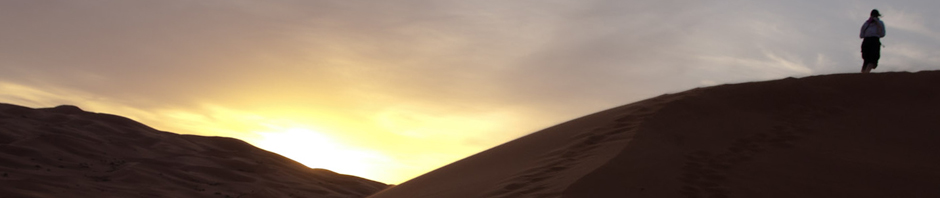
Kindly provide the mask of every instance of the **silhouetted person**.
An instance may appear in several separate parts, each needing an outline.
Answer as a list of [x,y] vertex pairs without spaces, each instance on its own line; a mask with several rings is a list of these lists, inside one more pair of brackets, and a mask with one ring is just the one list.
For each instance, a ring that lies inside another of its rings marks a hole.
[[881,15],[877,9],[873,9],[870,14],[870,18],[861,26],[860,36],[863,40],[861,48],[862,56],[864,61],[861,73],[868,73],[877,67],[880,56],[880,49],[882,45],[880,41],[885,35],[885,27],[883,22],[879,19]]

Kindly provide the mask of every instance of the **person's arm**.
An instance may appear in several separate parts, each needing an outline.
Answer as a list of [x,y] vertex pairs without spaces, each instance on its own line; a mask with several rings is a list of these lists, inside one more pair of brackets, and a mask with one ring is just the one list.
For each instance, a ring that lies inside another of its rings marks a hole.
[[867,21],[866,24],[865,22],[861,28],[859,36],[859,38],[864,38],[865,31],[867,27],[869,24]]
[[884,23],[884,22],[879,20],[880,29],[879,33],[879,37],[881,38],[885,37],[886,33],[886,29]]

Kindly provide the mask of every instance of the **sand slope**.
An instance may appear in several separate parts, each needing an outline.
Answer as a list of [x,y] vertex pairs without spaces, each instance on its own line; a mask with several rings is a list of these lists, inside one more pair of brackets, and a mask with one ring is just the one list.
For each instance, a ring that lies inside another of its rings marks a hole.
[[657,97],[590,115],[540,131],[482,152],[376,194],[371,198],[474,197],[564,197],[579,198],[602,197],[922,197],[940,197],[940,71],[912,73],[844,74],[708,87]]
[[352,176],[342,175],[324,169],[311,169],[279,155],[256,148],[240,140],[230,138],[181,135],[158,131],[129,119],[112,115],[85,112],[75,106],[63,106],[45,109],[35,109],[0,103],[0,197],[245,197],[363,197],[385,188],[384,184]]

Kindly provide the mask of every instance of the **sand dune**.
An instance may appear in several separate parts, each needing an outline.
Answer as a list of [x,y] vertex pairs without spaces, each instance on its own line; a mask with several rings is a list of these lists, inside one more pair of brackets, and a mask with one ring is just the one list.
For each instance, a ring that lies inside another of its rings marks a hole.
[[579,118],[529,135],[482,152],[375,194],[371,198],[563,197],[580,198],[607,197],[887,197],[940,197],[940,71],[914,73],[844,74],[716,86],[661,96]]
[[35,109],[0,103],[0,197],[198,197],[363,197],[385,188],[384,184],[357,177],[338,174],[324,169],[311,169],[279,155],[256,148],[240,140],[230,138],[181,135],[158,131],[132,120],[118,116],[86,112],[74,106],[62,106],[45,109]]

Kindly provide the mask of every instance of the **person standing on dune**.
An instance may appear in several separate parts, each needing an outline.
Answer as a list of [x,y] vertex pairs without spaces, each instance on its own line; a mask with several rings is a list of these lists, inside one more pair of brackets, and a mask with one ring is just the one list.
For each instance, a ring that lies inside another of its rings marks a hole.
[[862,56],[864,61],[861,73],[868,73],[877,67],[880,56],[880,49],[882,45],[880,41],[885,35],[885,24],[879,19],[881,15],[877,9],[873,9],[870,14],[870,18],[861,26],[860,36],[863,40],[861,48]]

